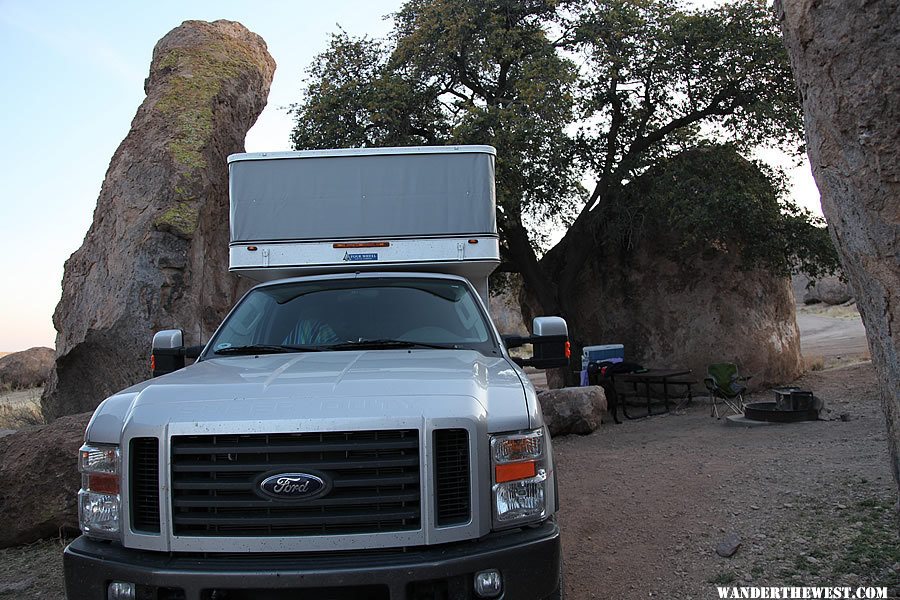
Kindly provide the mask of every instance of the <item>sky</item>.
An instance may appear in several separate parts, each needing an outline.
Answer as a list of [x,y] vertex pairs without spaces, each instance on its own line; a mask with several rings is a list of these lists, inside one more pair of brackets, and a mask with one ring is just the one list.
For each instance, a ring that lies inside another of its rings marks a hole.
[[[55,334],[51,316],[60,297],[64,261],[79,248],[90,225],[102,181],[114,151],[128,132],[133,115],[144,98],[143,87],[155,42],[187,19],[239,21],[265,39],[277,66],[267,106],[245,141],[247,151],[288,150],[292,121],[286,106],[300,99],[304,72],[316,54],[325,49],[328,35],[340,26],[351,35],[383,36],[392,24],[383,17],[398,9],[402,0],[258,1],[202,0],[141,2],[0,0],[0,176],[0,236],[5,248],[0,253],[0,351],[16,351],[35,346],[54,346]],[[788,165],[796,200],[820,215],[818,193],[806,163],[796,167]],[[785,159],[774,152],[761,152],[762,159],[782,164]],[[709,5],[716,0],[695,0]]]

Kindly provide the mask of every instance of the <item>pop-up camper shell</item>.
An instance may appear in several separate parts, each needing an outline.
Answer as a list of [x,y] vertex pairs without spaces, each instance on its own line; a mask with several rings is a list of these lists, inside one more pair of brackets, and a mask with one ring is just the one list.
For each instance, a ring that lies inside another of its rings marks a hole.
[[231,212],[230,270],[257,281],[328,272],[399,271],[447,272],[468,278],[487,302],[487,278],[500,262],[495,210],[494,172],[495,150],[489,146],[434,147],[358,149],[236,154],[229,157]]

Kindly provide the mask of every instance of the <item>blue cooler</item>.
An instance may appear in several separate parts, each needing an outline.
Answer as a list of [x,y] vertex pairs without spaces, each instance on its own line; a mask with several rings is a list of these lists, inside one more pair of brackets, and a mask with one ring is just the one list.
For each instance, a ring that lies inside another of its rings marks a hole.
[[614,362],[623,362],[624,358],[624,348],[623,344],[607,344],[605,345],[597,345],[584,347],[582,353],[582,370],[587,369],[589,363],[605,361]]

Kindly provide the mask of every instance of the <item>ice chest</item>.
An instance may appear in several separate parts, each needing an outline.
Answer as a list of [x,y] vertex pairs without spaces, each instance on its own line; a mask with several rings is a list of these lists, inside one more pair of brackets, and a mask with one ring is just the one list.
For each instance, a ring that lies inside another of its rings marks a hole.
[[584,346],[582,353],[582,369],[587,369],[588,364],[592,362],[608,361],[615,362],[620,362],[624,360],[624,344],[608,344],[604,345]]

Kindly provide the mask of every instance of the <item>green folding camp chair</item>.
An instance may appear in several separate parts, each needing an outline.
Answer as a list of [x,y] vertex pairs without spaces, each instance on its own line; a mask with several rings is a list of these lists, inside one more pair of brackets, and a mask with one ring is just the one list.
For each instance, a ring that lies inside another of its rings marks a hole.
[[746,382],[750,377],[740,377],[737,366],[733,363],[716,363],[708,366],[707,373],[704,383],[712,401],[711,416],[715,416],[717,419],[721,418],[719,411],[719,404],[723,404],[723,416],[726,409],[736,414],[742,414],[744,403],[743,395],[747,390],[747,386],[740,382]]

